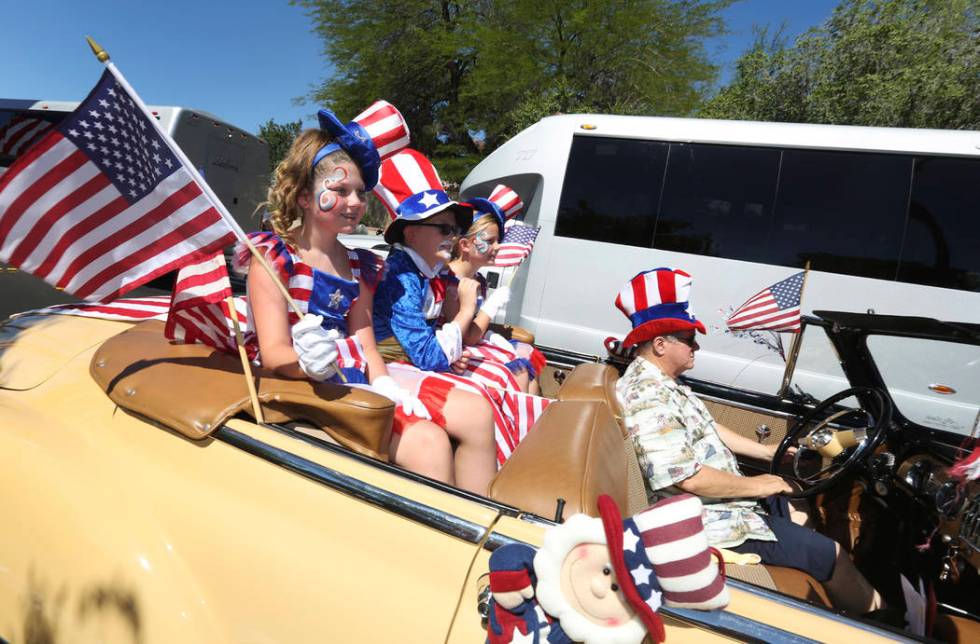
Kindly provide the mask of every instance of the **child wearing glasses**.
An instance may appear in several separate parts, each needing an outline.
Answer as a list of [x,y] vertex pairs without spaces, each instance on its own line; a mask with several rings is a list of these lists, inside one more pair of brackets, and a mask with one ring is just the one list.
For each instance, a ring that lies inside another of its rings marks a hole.
[[[320,128],[300,133],[276,171],[268,199],[272,232],[253,233],[249,238],[264,254],[304,314],[302,318],[293,312],[271,277],[245,249],[239,248],[236,258],[239,270],[247,273],[250,334],[262,365],[286,377],[339,382],[338,368],[351,386],[367,386],[397,403],[393,427],[399,428],[388,450],[394,463],[436,479],[480,492],[486,488],[483,479],[455,479],[452,447],[444,429],[430,419],[432,415],[416,394],[393,379],[377,349],[371,324],[375,290],[384,270],[382,260],[368,250],[345,248],[338,239],[338,234],[353,232],[365,212],[367,193],[377,182],[381,159],[376,142],[401,141],[401,148],[408,144],[408,131],[397,109],[381,100],[345,126],[328,110],[319,111]],[[371,123],[386,115],[391,129],[370,133],[360,122]]]

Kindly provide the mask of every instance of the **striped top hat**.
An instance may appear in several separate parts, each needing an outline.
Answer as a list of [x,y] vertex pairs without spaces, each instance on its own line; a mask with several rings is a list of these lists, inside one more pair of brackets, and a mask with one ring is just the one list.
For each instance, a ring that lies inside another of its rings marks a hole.
[[702,334],[706,332],[703,323],[697,320],[690,305],[689,300],[692,279],[689,274],[678,269],[659,268],[638,273],[622,288],[614,303],[632,323],[633,328],[623,341],[623,346],[627,348],[658,336],[685,330],[696,330]]
[[312,164],[313,169],[327,155],[342,149],[360,166],[366,190],[371,190],[376,186],[382,161],[408,146],[410,138],[410,132],[402,114],[392,105],[386,101],[379,99],[345,126],[331,110],[323,109],[319,110],[318,117],[320,128],[330,133],[335,140],[320,149],[314,157]]
[[517,193],[504,184],[498,184],[491,193],[488,199],[482,198],[471,198],[464,204],[474,208],[474,221],[481,216],[489,214],[494,216],[498,224],[500,240],[504,235],[505,221],[515,217],[523,209],[523,203]]
[[403,241],[403,231],[406,225],[422,221],[448,209],[454,213],[457,225],[463,231],[472,224],[472,208],[451,199],[446,192],[436,170],[430,161],[418,151],[407,148],[382,162],[380,180],[374,191],[393,218],[384,233],[384,240],[390,244]]

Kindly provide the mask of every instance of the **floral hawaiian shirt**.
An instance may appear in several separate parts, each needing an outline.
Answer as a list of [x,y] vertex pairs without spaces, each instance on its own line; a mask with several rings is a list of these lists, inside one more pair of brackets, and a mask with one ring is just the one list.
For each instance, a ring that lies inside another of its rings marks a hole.
[[[681,492],[675,485],[695,474],[705,465],[741,476],[735,456],[722,442],[709,411],[688,387],[681,385],[665,374],[655,364],[638,357],[629,366],[616,386],[618,398],[623,407],[626,426],[633,440],[641,468],[646,479],[651,503]],[[775,541],[776,537],[763,520],[757,502],[750,500],[701,498],[704,503],[704,523],[709,544],[716,547],[734,547],[749,539]]]

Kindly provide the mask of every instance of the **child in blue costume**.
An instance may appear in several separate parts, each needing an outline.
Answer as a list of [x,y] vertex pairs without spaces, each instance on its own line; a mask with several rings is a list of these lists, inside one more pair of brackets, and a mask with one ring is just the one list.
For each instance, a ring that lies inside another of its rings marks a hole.
[[394,463],[439,480],[455,483],[452,447],[444,429],[430,420],[431,415],[414,390],[405,389],[390,376],[376,347],[371,326],[374,291],[381,273],[381,260],[368,251],[353,251],[343,246],[336,235],[353,232],[366,210],[366,192],[376,182],[380,158],[369,135],[356,122],[342,125],[331,112],[320,110],[320,130],[307,130],[297,137],[284,160],[277,167],[268,200],[272,233],[258,233],[251,236],[273,265],[294,301],[307,313],[301,318],[294,314],[270,276],[253,258],[248,268],[249,320],[254,326],[261,364],[287,377],[337,381],[336,369],[339,364],[351,384],[370,382],[372,389],[396,402],[395,427],[389,452]]

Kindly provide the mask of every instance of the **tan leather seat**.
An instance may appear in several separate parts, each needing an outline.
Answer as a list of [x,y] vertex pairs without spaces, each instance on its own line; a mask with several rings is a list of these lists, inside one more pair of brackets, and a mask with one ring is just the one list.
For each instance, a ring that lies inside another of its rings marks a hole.
[[[201,345],[171,344],[163,335],[163,322],[147,320],[104,342],[94,355],[89,368],[93,378],[114,402],[123,408],[147,417],[192,439],[204,439],[231,417],[241,413],[251,415],[252,409],[239,358]],[[265,369],[254,368],[259,401],[267,423],[305,421],[322,429],[341,445],[370,457],[387,460],[394,406],[390,400],[368,391],[334,384],[282,378]]]
[[[628,501],[624,508],[628,507],[630,515],[648,506],[643,480],[629,434],[623,422],[623,413],[614,388],[620,375],[614,367],[604,364],[580,364],[567,377],[559,390],[557,398],[564,403],[589,401],[600,402],[610,409],[617,422],[623,442],[624,452],[623,458],[627,468]],[[796,569],[765,565],[751,566],[728,565],[732,577],[775,590],[796,598],[832,607],[823,586],[810,575]]]

